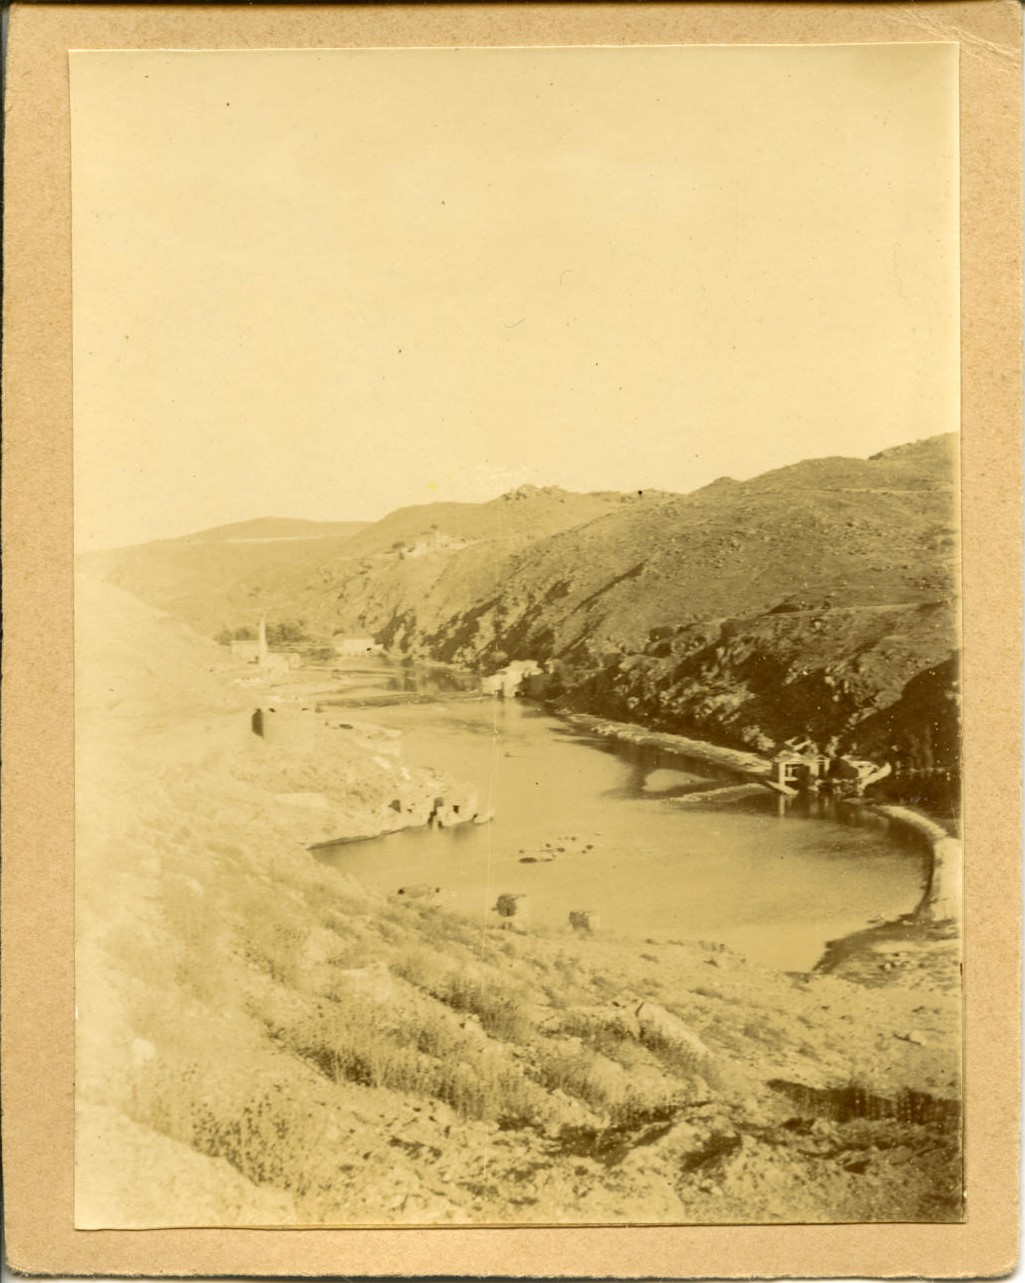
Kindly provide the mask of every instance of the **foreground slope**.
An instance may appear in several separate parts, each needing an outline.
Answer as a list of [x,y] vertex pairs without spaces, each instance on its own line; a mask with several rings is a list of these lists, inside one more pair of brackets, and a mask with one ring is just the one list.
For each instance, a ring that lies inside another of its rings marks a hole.
[[[273,747],[249,731],[252,689],[235,685],[223,651],[122,593],[85,581],[78,593],[77,1075],[80,1227],[261,1224],[951,1220],[960,1215],[957,973],[926,939],[880,938],[859,957],[865,985],[833,975],[793,976],[762,971],[735,955],[692,942],[646,947],[558,932],[526,936],[458,918],[436,904],[370,895],[339,870],[315,862],[297,839],[303,799],[319,791],[339,832],[364,833],[389,816],[402,759],[367,726],[321,737],[310,752]],[[407,770],[409,789],[438,787],[428,773]]]

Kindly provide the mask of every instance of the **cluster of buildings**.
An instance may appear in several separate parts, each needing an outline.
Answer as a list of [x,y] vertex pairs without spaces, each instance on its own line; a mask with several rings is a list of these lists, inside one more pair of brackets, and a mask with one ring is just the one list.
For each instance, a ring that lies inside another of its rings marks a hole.
[[[278,651],[270,649],[267,639],[266,617],[262,615],[259,622],[258,634],[256,638],[234,640],[229,644],[233,658],[244,664],[255,666],[262,673],[286,672],[301,665],[301,658],[297,653],[290,651]],[[337,632],[332,638],[332,648],[338,657],[360,657],[383,654],[384,647],[371,636],[356,636]]]
[[516,660],[497,672],[482,679],[481,689],[484,694],[490,694],[507,698],[512,698],[519,694],[532,695],[537,684],[536,680],[544,676],[544,670],[535,660]]
[[265,674],[286,673],[301,664],[300,656],[293,652],[273,651],[268,648],[266,632],[266,616],[261,614],[257,639],[240,639],[231,641],[231,652],[233,657],[241,662],[254,665]]
[[822,752],[810,740],[790,739],[773,759],[770,782],[777,791],[790,795],[802,792],[815,792],[825,786],[860,795],[868,785],[886,777],[892,772],[888,762],[881,765],[851,756],[836,756]]
[[401,558],[413,558],[422,556],[428,553],[440,550],[458,550],[467,547],[467,541],[448,535],[437,529],[432,530],[415,538],[412,543],[402,542],[395,548]]
[[332,638],[332,646],[336,655],[340,657],[361,657],[371,655],[377,655],[383,653],[384,647],[369,636],[353,636],[341,633],[335,633]]

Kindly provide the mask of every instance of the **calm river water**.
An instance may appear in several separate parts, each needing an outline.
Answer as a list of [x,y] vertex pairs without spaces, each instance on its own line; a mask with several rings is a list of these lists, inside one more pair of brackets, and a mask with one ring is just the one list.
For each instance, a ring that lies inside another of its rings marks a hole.
[[[758,963],[788,970],[810,970],[820,958],[827,942],[915,908],[925,883],[925,857],[875,825],[858,826],[789,813],[781,818],[773,794],[732,805],[677,804],[667,800],[710,777],[707,766],[589,735],[521,700],[443,698],[438,702],[374,707],[352,714],[401,731],[407,762],[441,769],[478,787],[481,806],[495,810],[492,824],[418,829],[317,853],[375,889],[392,893],[404,884],[426,883],[442,887],[449,907],[496,926],[495,898],[505,892],[529,895],[531,924],[567,930],[570,910],[592,910],[600,915],[602,933],[640,940],[700,940],[723,943]],[[525,863],[547,844],[566,848],[550,863]]]

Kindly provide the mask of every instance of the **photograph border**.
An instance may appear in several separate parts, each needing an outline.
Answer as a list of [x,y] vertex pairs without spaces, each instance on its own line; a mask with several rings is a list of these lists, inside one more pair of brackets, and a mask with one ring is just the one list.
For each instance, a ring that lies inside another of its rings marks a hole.
[[[20,1272],[69,1274],[662,1277],[996,1275],[1013,1269],[1018,1247],[1020,837],[1021,9],[1016,0],[927,0],[914,4],[739,3],[306,6],[15,4],[10,9],[5,143],[3,517],[4,603],[2,1005],[3,1166],[8,1260]],[[74,801],[70,126],[67,53],[71,48],[297,48],[532,45],[898,43],[956,41],[961,54],[962,455],[966,1057],[966,1221],[959,1224],[910,1224],[551,1228],[73,1230],[74,1012]]]

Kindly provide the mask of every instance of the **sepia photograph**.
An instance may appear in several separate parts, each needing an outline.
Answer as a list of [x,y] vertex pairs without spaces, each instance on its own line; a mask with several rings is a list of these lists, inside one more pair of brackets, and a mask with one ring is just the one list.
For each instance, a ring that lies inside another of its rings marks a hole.
[[75,1223],[76,1229],[954,1224],[963,1221],[959,46],[922,43],[212,50],[86,49],[70,51],[75,589]]

